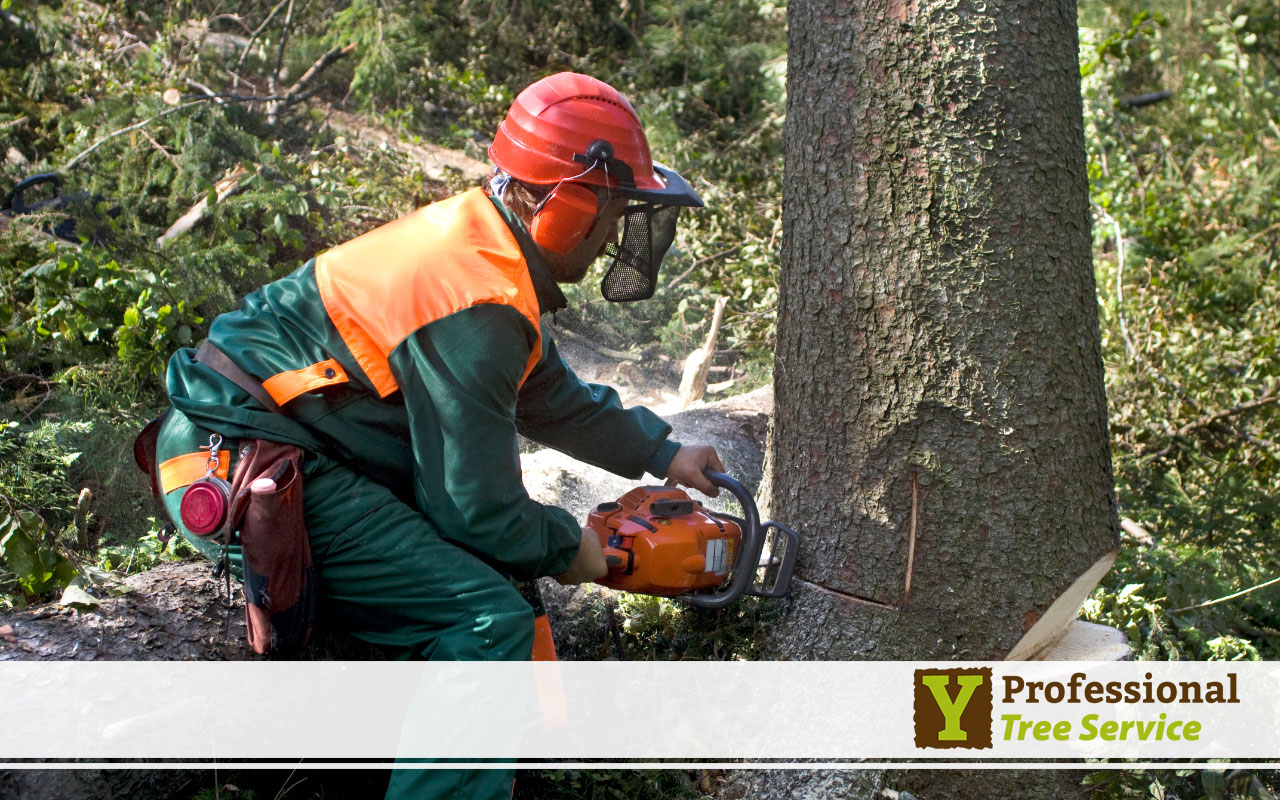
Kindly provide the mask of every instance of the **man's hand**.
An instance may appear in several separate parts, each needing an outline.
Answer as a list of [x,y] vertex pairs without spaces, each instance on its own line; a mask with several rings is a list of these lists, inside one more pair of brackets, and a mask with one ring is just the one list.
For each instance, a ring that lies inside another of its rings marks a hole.
[[724,468],[714,447],[702,445],[682,445],[672,459],[668,468],[666,486],[680,485],[693,488],[710,497],[718,497],[719,489],[702,474],[708,469],[724,473]]
[[565,572],[554,577],[556,581],[563,585],[579,584],[592,581],[604,576],[608,573],[608,568],[596,533],[588,528],[583,528],[578,552]]

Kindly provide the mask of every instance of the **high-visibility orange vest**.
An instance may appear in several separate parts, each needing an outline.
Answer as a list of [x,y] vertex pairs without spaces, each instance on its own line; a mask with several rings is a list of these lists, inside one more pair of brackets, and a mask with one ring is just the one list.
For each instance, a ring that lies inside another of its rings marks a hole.
[[538,301],[525,259],[515,237],[503,217],[483,190],[475,189],[428,206],[323,253],[316,257],[315,277],[326,312],[356,360],[382,398],[399,389],[387,357],[404,340],[424,325],[481,302],[508,305],[522,313],[538,334],[520,383],[539,361],[542,348]]

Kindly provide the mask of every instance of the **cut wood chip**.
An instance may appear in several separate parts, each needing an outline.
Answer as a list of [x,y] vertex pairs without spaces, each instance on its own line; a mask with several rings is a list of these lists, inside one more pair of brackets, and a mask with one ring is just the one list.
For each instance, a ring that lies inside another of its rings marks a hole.
[[1109,569],[1118,555],[1117,550],[1105,554],[1074,581],[1049,607],[1027,631],[1005,658],[1010,661],[1035,659],[1060,641],[1075,618],[1081,606]]
[[1127,635],[1122,631],[1113,627],[1087,622],[1078,619],[1071,622],[1062,636],[1057,642],[1037,656],[1034,660],[1051,661],[1118,661],[1131,660],[1133,653]]

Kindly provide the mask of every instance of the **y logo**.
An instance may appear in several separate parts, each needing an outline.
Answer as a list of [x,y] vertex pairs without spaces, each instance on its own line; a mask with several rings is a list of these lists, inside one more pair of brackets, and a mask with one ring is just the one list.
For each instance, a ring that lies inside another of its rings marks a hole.
[[983,749],[992,747],[991,732],[992,710],[993,706],[991,668],[976,669],[932,669],[916,670],[914,683],[915,745],[921,748],[962,748]]

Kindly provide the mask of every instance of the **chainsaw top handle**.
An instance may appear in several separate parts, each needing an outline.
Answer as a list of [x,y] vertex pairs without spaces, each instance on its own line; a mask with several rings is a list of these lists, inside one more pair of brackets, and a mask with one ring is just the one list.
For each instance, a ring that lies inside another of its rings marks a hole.
[[745,523],[742,527],[742,537],[728,586],[720,591],[713,590],[686,595],[691,605],[703,608],[722,608],[735,602],[752,588],[755,578],[755,568],[759,561],[765,541],[764,532],[760,524],[759,513],[753,497],[743,484],[726,474],[707,469],[703,474],[714,484],[729,491],[737,500],[743,511]]

